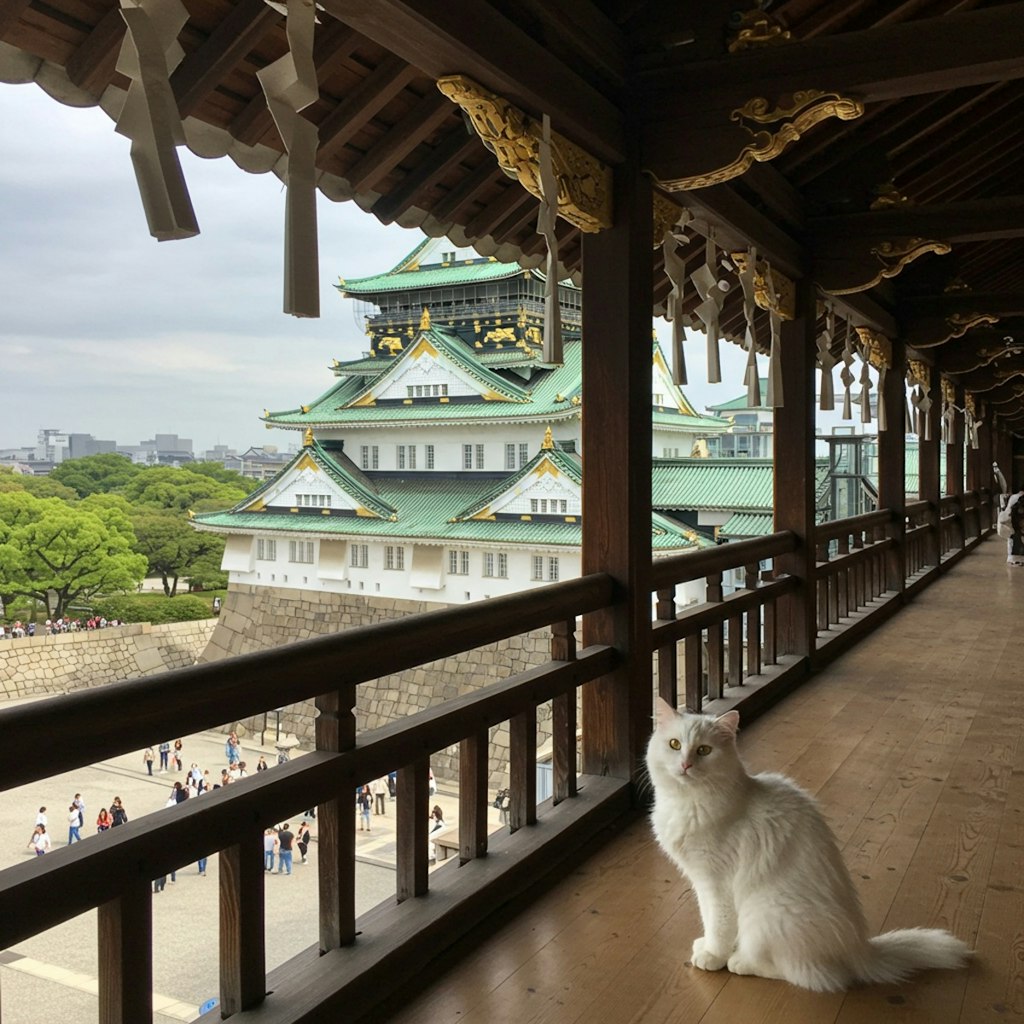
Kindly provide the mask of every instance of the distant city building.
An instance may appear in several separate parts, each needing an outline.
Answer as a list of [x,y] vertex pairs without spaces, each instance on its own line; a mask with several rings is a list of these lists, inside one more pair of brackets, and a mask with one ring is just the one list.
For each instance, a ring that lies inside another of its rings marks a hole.
[[261,447],[251,447],[239,455],[232,455],[221,460],[225,468],[233,470],[248,478],[261,481],[273,478],[294,456],[295,452],[281,452],[274,446],[269,445]]
[[761,404],[749,407],[746,394],[720,404],[707,407],[707,411],[713,415],[727,420],[730,425],[726,431],[712,434],[705,438],[706,454],[711,457],[767,459],[773,459],[773,408],[767,405],[767,379],[760,379],[759,385]]

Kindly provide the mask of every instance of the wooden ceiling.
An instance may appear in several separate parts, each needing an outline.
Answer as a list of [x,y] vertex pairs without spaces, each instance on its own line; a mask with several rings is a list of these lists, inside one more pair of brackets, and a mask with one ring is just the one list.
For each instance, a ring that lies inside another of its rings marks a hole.
[[[847,121],[832,116],[802,130],[779,154],[726,181],[665,193],[714,229],[723,248],[744,248],[752,240],[778,273],[810,277],[851,321],[906,340],[912,356],[931,363],[997,411],[1005,425],[1024,431],[1024,3],[969,0],[793,0],[764,5],[764,18],[750,0],[658,2],[654,0],[478,0],[465,4],[427,0],[320,0],[313,52],[320,97],[301,114],[319,127],[319,187],[334,199],[352,199],[379,218],[476,246],[483,253],[536,266],[547,249],[536,229],[538,201],[507,175],[435,82],[442,75],[465,74],[535,118],[548,112],[555,130],[610,166],[634,157],[662,184],[692,178],[725,166],[752,137],[734,113],[757,96],[778,107],[810,89],[863,103],[863,113]],[[219,146],[245,168],[267,170],[284,149],[255,73],[288,51],[284,13],[261,0],[184,0],[189,18],[177,38],[186,55],[169,78],[191,145],[209,152]],[[35,79],[66,103],[100,102],[114,114],[129,83],[115,68],[126,25],[115,0],[0,0],[0,73]],[[581,230],[559,220],[559,257],[568,273],[580,271]],[[733,341],[744,336],[740,288],[731,289],[723,309],[722,326]],[[679,251],[690,273],[704,262],[704,238],[692,230]],[[654,250],[652,306],[658,311],[670,289],[659,250]],[[778,44],[736,48],[739,33],[749,27]],[[916,246],[925,253],[905,262],[899,253]]]

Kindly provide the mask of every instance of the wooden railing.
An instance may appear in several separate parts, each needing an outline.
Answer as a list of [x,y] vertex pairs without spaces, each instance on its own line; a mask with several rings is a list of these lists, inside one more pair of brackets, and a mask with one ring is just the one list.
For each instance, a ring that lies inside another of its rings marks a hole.
[[[726,544],[712,550],[659,561],[654,564],[652,581],[656,595],[656,619],[653,625],[653,647],[658,656],[658,693],[675,707],[679,702],[678,644],[683,644],[683,691],[686,709],[699,713],[705,700],[723,698],[727,686],[739,688],[747,677],[760,675],[764,667],[777,663],[776,600],[795,589],[798,582],[789,575],[775,580],[762,575],[759,564],[795,550],[797,538],[788,531],[765,538]],[[704,578],[707,594],[705,601],[676,613],[675,585]],[[744,589],[723,597],[723,572],[738,569],[744,570]]]
[[883,509],[875,512],[818,525],[815,529],[816,555],[816,615],[818,631],[825,631],[862,609],[882,595],[887,589],[887,559],[896,542],[887,535],[893,517],[889,510]]
[[904,556],[905,578],[909,580],[920,572],[928,565],[935,565],[932,516],[932,506],[926,499],[906,504],[905,511]]
[[[181,806],[173,814],[151,814],[51,855],[0,872],[0,949],[23,940],[94,907],[99,909],[99,999],[102,1024],[136,1024],[151,1019],[152,879],[212,853],[220,852],[220,1014],[227,1016],[261,1004],[268,989],[264,950],[263,829],[315,804],[318,814],[320,954],[350,945],[356,936],[354,787],[397,769],[397,904],[388,911],[398,915],[428,892],[428,771],[430,753],[456,743],[461,747],[459,813],[460,863],[469,865],[487,853],[487,729],[510,722],[512,804],[502,869],[489,865],[472,886],[453,886],[462,895],[414,912],[415,926],[396,926],[393,916],[381,921],[372,956],[389,961],[389,981],[424,963],[455,913],[463,930],[542,870],[536,837],[517,842],[536,821],[536,715],[539,704],[553,702],[554,797],[543,846],[550,861],[561,833],[573,848],[589,814],[616,800],[619,814],[628,806],[627,780],[577,780],[576,696],[579,685],[611,672],[620,656],[605,645],[576,651],[576,617],[609,606],[614,591],[610,577],[599,574],[469,606],[439,610],[218,662],[10,708],[1,712],[0,781],[8,788],[142,748],[156,735],[189,734],[304,699],[315,698],[317,751]],[[354,711],[356,687],[362,682],[553,624],[552,659],[544,665],[356,737]],[[364,953],[332,966],[328,983],[317,975],[323,1005],[354,1007],[367,999],[359,980],[369,967],[363,941]],[[47,736],[48,758],[37,758],[39,736]],[[559,815],[562,806],[586,805]],[[574,800],[586,785],[588,800]]]

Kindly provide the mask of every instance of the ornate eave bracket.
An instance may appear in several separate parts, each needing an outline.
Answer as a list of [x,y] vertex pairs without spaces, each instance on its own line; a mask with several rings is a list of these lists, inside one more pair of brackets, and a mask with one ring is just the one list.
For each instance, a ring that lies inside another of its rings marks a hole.
[[928,318],[915,330],[908,334],[907,341],[912,347],[920,349],[935,347],[953,339],[960,338],[973,329],[998,323],[1000,318],[996,315],[984,313],[973,312],[971,313],[956,313],[944,318]]
[[892,368],[892,343],[888,337],[868,327],[860,326],[855,328],[868,362],[877,370],[888,370]]
[[[853,278],[855,282],[834,280],[830,282],[825,274],[821,275],[820,283],[823,289],[834,295],[843,295],[865,291],[876,286],[884,279],[890,279],[899,275],[911,262],[928,253],[944,255],[952,251],[951,246],[943,241],[913,237],[890,240],[870,248],[865,258],[852,257],[840,263],[846,265],[844,277]],[[859,274],[871,275],[858,281]]]
[[[494,153],[502,170],[517,181],[530,193],[543,201],[543,190],[540,168],[540,149],[543,136],[542,123],[532,118],[503,98],[490,92],[466,76],[454,75],[438,79],[437,86],[443,94],[462,109],[485,146]],[[551,156],[557,188],[558,215],[585,232],[596,232],[612,226],[611,189],[611,169],[572,142],[555,132],[551,132]]]
[[[758,260],[754,268],[753,281],[753,291],[755,306],[767,312],[777,314],[782,320],[794,320],[796,315],[794,282],[776,270],[770,268],[767,261]],[[730,257],[740,274],[744,273],[747,267],[748,255],[745,251],[730,252]]]
[[747,132],[751,140],[729,164],[704,173],[660,182],[667,191],[693,190],[720,184],[743,174],[756,162],[771,161],[818,123],[833,118],[852,121],[864,114],[864,103],[835,93],[812,89],[793,92],[788,103],[782,102],[772,107],[769,100],[763,97],[756,97],[731,112],[729,119]]

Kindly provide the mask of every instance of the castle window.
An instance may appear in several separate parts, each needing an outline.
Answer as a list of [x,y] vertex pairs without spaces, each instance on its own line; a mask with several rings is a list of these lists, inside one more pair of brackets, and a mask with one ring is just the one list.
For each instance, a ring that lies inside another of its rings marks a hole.
[[368,545],[364,544],[350,544],[351,558],[351,566],[359,568],[368,568]]
[[476,465],[476,469],[481,470],[484,468],[484,444],[477,444],[475,447]]
[[516,467],[515,457],[516,459],[516,448],[515,444],[505,444],[505,470],[514,470]]
[[373,445],[371,448],[371,463],[370,468],[375,470],[379,468],[379,446]]
[[400,546],[385,545],[385,569],[394,570],[404,570],[404,548]]
[[464,550],[450,550],[448,572],[453,575],[469,575],[469,552]]
[[416,445],[408,445],[408,467],[411,471],[416,469]]
[[426,468],[432,471],[435,467],[435,450],[434,445],[430,444],[425,445],[425,450]]
[[257,545],[256,556],[257,560],[261,560],[276,561],[276,540],[270,539],[258,538]]
[[531,561],[531,579],[534,581],[557,581],[559,578],[559,561],[558,557],[546,557],[538,555],[533,555]]
[[503,553],[496,554],[491,552],[484,553],[484,569],[483,576],[493,578],[507,578],[508,574],[508,563],[507,554]]
[[406,445],[398,445],[396,452],[396,467],[401,470],[406,468]]
[[473,467],[473,446],[469,444],[463,444],[463,470],[471,470]]
[[314,560],[314,542],[310,541],[294,541],[289,541],[289,561],[295,563],[312,563]]
[[529,462],[529,448],[528,444],[524,443],[519,445],[519,467],[521,468]]
[[368,445],[362,445],[360,450],[361,462],[361,468],[365,470],[370,468],[370,450]]

